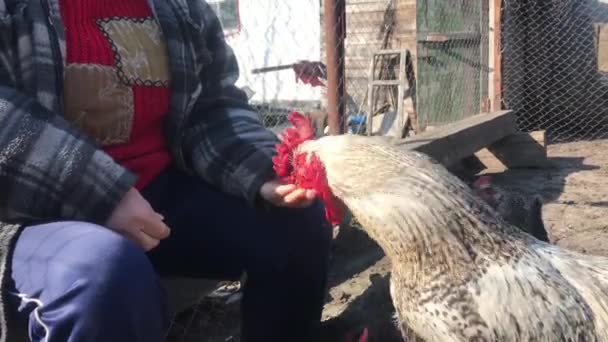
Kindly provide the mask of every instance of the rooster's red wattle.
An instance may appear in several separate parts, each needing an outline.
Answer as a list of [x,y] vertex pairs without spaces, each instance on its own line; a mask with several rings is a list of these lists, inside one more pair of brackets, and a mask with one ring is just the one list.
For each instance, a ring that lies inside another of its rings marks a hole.
[[317,156],[313,154],[309,156],[304,153],[298,153],[297,148],[303,143],[314,138],[314,131],[310,119],[303,114],[295,111],[290,113],[288,119],[295,126],[285,129],[281,136],[281,142],[276,146],[277,154],[273,159],[274,169],[277,174],[284,182],[294,184],[300,188],[314,190],[316,194],[322,201],[325,207],[326,215],[328,220],[332,225],[336,225],[340,223],[344,215],[344,211],[336,198],[330,191],[323,165]]

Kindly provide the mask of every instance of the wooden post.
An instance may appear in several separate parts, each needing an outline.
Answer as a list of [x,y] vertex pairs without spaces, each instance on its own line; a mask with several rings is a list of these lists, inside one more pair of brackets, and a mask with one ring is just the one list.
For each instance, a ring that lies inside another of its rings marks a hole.
[[501,0],[490,0],[489,15],[489,69],[490,67],[488,87],[489,88],[488,95],[490,99],[490,111],[501,111],[502,93],[502,87],[501,52]]
[[345,102],[345,52],[344,42],[346,31],[346,0],[324,0],[324,21],[327,80],[327,106],[329,133],[335,135],[344,133],[345,129],[345,113],[346,109]]

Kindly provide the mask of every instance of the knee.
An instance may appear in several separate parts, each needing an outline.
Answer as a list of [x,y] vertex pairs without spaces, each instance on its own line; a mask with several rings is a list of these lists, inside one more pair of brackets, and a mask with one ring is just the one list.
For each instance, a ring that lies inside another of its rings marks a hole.
[[[73,223],[63,223],[62,227],[57,229],[49,228],[49,241],[54,240],[57,246],[52,255],[45,255],[48,250],[55,246],[45,246],[43,256],[48,258],[56,264],[60,263],[65,265],[66,271],[73,270],[92,279],[121,279],[129,276],[128,272],[135,272],[140,275],[152,272],[152,268],[145,254],[144,250],[122,236],[111,230],[93,224],[77,222]],[[46,228],[41,226],[40,231]]]
[[[131,241],[105,228],[89,227],[95,230],[89,237],[80,242],[82,247],[88,246],[88,253],[79,261],[80,265],[76,265],[76,269],[81,270],[82,282],[88,284],[90,291],[106,296],[113,301],[118,301],[122,298],[124,304],[128,304],[134,299],[148,295],[148,300],[153,301],[161,297],[161,288],[157,275],[144,250]],[[106,299],[99,297],[101,301]]]
[[[37,309],[42,321],[57,335],[70,331],[70,340],[159,341],[169,324],[169,319],[164,290],[144,251],[133,243],[106,228],[81,222],[61,222],[25,228],[17,240],[13,256],[13,278],[20,298],[34,297],[43,304]],[[109,330],[99,330],[100,326],[113,327]]]
[[131,241],[116,233],[107,229],[99,229],[88,238],[81,242],[83,246],[89,246],[90,254],[83,260],[87,267],[95,266],[95,272],[98,278],[104,278],[108,280],[117,280],[133,278],[137,275],[147,277],[151,276],[153,269],[145,254],[144,250]]
[[[81,242],[83,246],[90,246],[90,253],[83,259],[82,264],[76,268],[82,270],[79,277],[80,295],[75,307],[75,313],[80,313],[81,326],[97,325],[101,322],[106,325],[128,329],[135,329],[150,325],[148,333],[152,336],[161,335],[162,331],[167,328],[170,319],[166,300],[166,294],[154,269],[143,249],[132,242],[113,232],[106,229],[101,229],[92,234],[89,239]],[[130,322],[127,326],[124,322]]]
[[[43,260],[50,265],[48,271],[52,276],[47,276],[45,290],[51,298],[63,297],[68,293],[75,295],[78,309],[85,317],[92,313],[96,315],[121,315],[117,307],[127,310],[129,305],[137,305],[143,302],[149,303],[150,308],[164,309],[164,292],[153,267],[143,249],[120,235],[104,227],[86,223],[75,222],[36,227],[38,230],[31,231],[25,230],[23,234],[30,234],[35,236],[24,241],[38,242],[42,247],[32,256],[39,260]],[[91,319],[101,319],[101,317],[91,317]]]

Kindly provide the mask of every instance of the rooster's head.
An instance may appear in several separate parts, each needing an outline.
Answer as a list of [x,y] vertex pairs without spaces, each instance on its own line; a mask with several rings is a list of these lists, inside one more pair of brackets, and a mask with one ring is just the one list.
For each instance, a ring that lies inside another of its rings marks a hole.
[[344,209],[337,199],[331,192],[328,182],[324,166],[320,159],[315,154],[311,154],[298,152],[298,147],[307,141],[314,139],[314,131],[310,119],[302,113],[294,112],[290,112],[288,119],[293,126],[284,130],[280,136],[281,142],[276,146],[277,154],[273,159],[274,169],[277,174],[284,182],[293,184],[301,188],[306,189],[314,190],[318,197],[322,200],[325,207],[326,215],[331,224],[335,225],[340,223],[344,214]]
[[501,194],[496,188],[493,184],[491,177],[486,175],[482,175],[474,182],[472,187],[475,193],[481,198],[494,207],[498,205],[498,204],[502,198]]

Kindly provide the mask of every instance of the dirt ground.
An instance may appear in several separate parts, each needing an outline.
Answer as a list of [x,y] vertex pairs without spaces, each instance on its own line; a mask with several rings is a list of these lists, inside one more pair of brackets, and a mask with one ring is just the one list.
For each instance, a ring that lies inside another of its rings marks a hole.
[[[608,217],[608,140],[559,144],[549,146],[550,167],[542,170],[486,170],[482,173],[492,174],[497,185],[524,194],[539,194],[544,199],[543,218],[552,242],[564,247],[591,254],[608,255],[608,220],[603,219]],[[351,327],[366,326],[370,327],[370,341],[394,342],[403,341],[393,324],[393,311],[388,290],[388,280],[390,276],[390,264],[376,244],[361,231],[352,227],[343,227],[336,239],[330,279],[331,288],[324,311],[324,318],[328,341],[339,341],[331,332],[346,326]],[[219,342],[238,341],[238,286],[226,295],[205,299],[201,304],[178,317],[168,341],[173,342]]]

